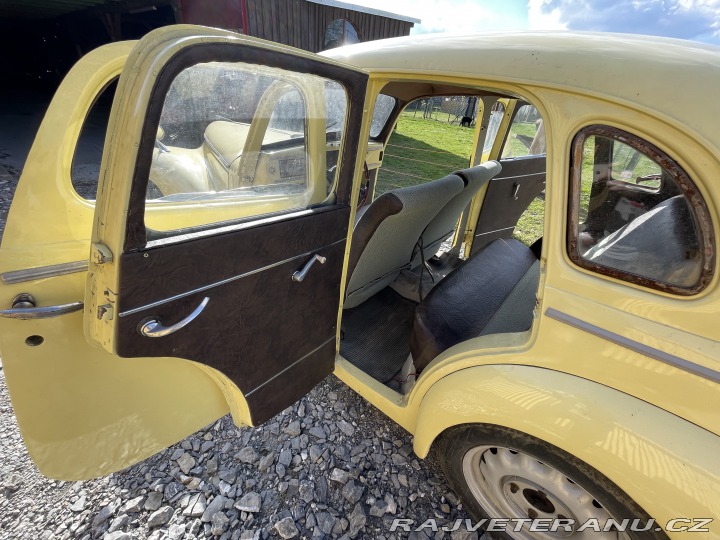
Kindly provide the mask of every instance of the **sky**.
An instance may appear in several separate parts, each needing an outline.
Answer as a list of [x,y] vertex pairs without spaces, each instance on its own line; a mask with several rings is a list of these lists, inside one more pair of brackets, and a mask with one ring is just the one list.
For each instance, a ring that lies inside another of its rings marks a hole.
[[466,33],[487,31],[536,30],[598,31],[646,34],[700,41],[720,46],[720,0],[346,0],[351,3],[406,15],[423,20],[412,29],[412,34],[440,32]]

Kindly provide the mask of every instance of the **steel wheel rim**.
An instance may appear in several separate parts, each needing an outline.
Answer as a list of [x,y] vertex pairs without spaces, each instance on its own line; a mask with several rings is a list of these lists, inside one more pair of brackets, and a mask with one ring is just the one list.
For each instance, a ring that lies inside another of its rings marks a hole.
[[564,538],[601,540],[630,538],[627,533],[614,530],[598,532],[591,527],[579,532],[575,529],[588,519],[596,519],[602,529],[609,518],[621,522],[603,507],[592,494],[563,473],[526,453],[498,445],[481,445],[471,449],[464,455],[462,465],[463,475],[472,494],[490,518],[529,519],[573,519],[572,532],[559,527],[557,531],[529,531],[527,523],[518,531],[513,530],[517,522],[511,522],[506,530],[509,535],[520,540],[559,540]]

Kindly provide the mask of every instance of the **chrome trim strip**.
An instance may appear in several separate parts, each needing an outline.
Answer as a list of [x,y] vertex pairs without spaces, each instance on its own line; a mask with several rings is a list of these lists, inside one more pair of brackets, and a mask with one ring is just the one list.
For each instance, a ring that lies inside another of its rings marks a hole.
[[333,336],[314,349],[291,364],[281,371],[276,374],[272,377],[259,385],[250,391],[245,395],[246,398],[272,381],[316,352],[325,346],[330,342],[336,339],[336,336]]
[[552,308],[547,308],[545,314],[551,318],[626,348],[682,370],[720,384],[720,372],[694,363],[622,336],[599,327]]
[[56,317],[82,310],[84,306],[83,302],[75,302],[67,304],[42,307],[22,308],[13,308],[6,310],[0,310],[0,317],[23,320],[38,319],[43,319]]
[[514,230],[514,226],[510,227],[508,227],[500,229],[484,232],[482,233],[478,233],[474,236],[477,238],[486,235],[509,230]]
[[86,271],[88,268],[88,260],[78,261],[58,264],[11,271],[3,273],[0,278],[4,284],[15,284],[30,281]]
[[119,317],[124,317],[180,299],[201,292],[247,277],[284,264],[292,261],[313,255],[322,249],[328,248],[346,241],[346,237],[335,242],[309,252],[298,255],[245,273],[216,282],[170,297],[145,305],[139,307],[124,311],[118,314]]

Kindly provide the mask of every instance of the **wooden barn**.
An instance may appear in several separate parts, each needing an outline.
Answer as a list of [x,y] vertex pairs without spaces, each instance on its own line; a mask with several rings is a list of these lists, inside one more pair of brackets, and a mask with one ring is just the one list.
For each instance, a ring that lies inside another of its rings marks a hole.
[[238,32],[316,52],[344,44],[408,35],[412,27],[421,20],[334,0],[216,0],[210,3],[205,0],[179,0],[180,20],[190,23],[227,28]]
[[16,84],[54,88],[70,67],[84,54],[105,43],[129,39],[137,39],[154,28],[172,24],[187,23],[219,27],[316,52],[345,44],[408,35],[418,19],[334,0],[0,0],[0,48],[13,53],[5,56],[3,63],[4,79]]

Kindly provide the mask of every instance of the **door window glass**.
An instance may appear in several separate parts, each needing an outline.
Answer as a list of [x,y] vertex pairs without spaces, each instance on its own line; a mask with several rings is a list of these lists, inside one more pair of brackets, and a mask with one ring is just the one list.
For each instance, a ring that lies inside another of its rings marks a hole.
[[[336,178],[338,157],[347,108],[346,92],[339,83],[317,76],[250,64],[213,62],[194,65],[184,70],[175,78],[166,95],[157,132],[148,185],[146,222],[151,229],[162,230],[177,228],[177,223],[162,219],[161,206],[194,205],[235,205],[237,211],[232,217],[240,218],[306,208],[329,200]],[[190,217],[192,225],[203,225]]]
[[643,285],[680,294],[690,294],[701,289],[709,278],[713,247],[708,210],[688,176],[673,160],[648,142],[620,130],[603,126],[592,126],[580,132],[575,139],[573,155],[572,203],[570,216],[569,249],[571,258],[579,265],[601,273]]
[[501,155],[502,159],[521,157],[532,155],[540,155],[545,154],[545,132],[542,118],[536,108],[532,105],[527,104],[520,107],[516,112],[514,117]]

